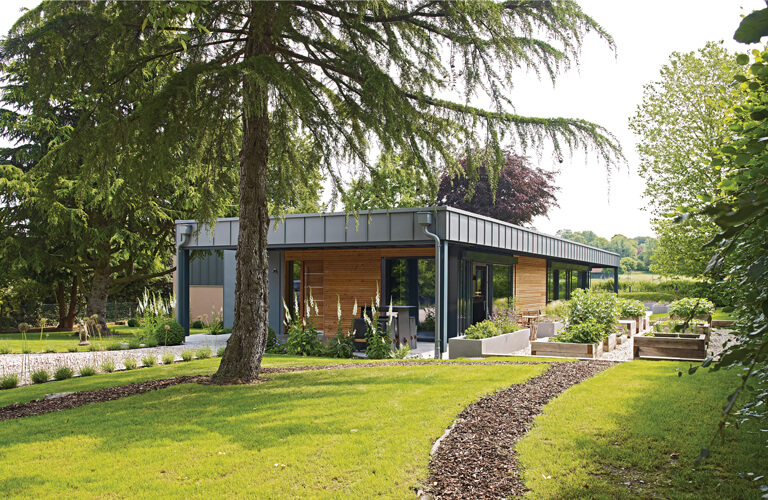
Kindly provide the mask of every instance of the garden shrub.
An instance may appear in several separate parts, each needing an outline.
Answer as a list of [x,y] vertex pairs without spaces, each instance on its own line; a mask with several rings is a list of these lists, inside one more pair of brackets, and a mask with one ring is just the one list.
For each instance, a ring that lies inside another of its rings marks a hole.
[[489,338],[500,335],[501,333],[493,322],[489,320],[485,320],[474,324],[467,328],[464,333],[467,339],[482,339]]
[[277,340],[276,333],[272,327],[268,325],[268,332],[265,349],[266,352],[271,352],[275,348],[277,344]]
[[8,354],[12,353],[12,350],[10,346],[7,342],[6,342],[1,345],[0,346],[0,354]]
[[87,366],[82,366],[79,370],[79,375],[82,377],[92,376],[96,374],[98,372],[97,371],[94,367],[85,365]]
[[101,368],[102,372],[107,373],[113,373],[115,370],[115,364],[114,360],[110,359],[106,359],[101,363]]
[[217,357],[222,357],[226,349],[226,347],[219,347],[217,351]]
[[137,361],[133,358],[128,357],[123,360],[123,364],[126,370],[132,370],[137,368]]
[[604,336],[614,333],[618,329],[619,313],[618,299],[614,294],[598,293],[594,293],[590,291],[581,289],[576,289],[573,293],[572,298],[567,304],[566,308],[567,312],[567,320],[568,326],[585,323],[592,319],[601,326]]
[[170,353],[167,353],[162,356],[162,362],[164,365],[168,365],[176,363],[175,362],[175,355]]
[[211,358],[212,354],[212,352],[211,348],[206,346],[207,347],[201,347],[195,350],[194,352],[196,357],[201,360]]
[[92,352],[96,352],[100,350],[101,350],[99,345],[92,343],[89,345],[88,346],[88,351]]
[[130,318],[127,323],[127,326],[133,328],[140,326],[140,323],[138,319],[134,318]]
[[644,317],[646,313],[646,309],[644,305],[641,301],[630,299],[620,298],[618,302],[620,318],[629,318]]
[[18,386],[19,379],[16,374],[10,374],[12,375],[7,375],[1,378],[0,379],[0,389],[10,389],[14,388]]
[[156,365],[157,361],[157,360],[156,356],[152,355],[147,355],[142,358],[142,365],[145,367],[152,367]]
[[53,374],[53,378],[58,381],[72,378],[74,375],[74,371],[69,366],[63,365],[57,368]]
[[40,384],[48,382],[50,380],[50,376],[48,372],[44,369],[39,369],[34,371],[31,375],[31,379],[34,384]]
[[153,348],[158,346],[158,342],[157,341],[153,336],[145,341],[145,346],[149,348]]
[[584,322],[576,324],[570,324],[556,335],[551,337],[549,341],[554,342],[578,343],[585,344],[592,344],[600,342],[607,336],[604,331],[604,326],[598,323],[595,319],[591,318]]
[[196,320],[191,324],[191,328],[196,329],[203,329],[205,326],[202,320]]
[[412,349],[411,350],[410,346],[406,343],[400,345],[400,347],[395,350],[393,357],[396,359],[405,359]]
[[318,332],[314,327],[310,325],[306,327],[298,323],[291,323],[289,327],[289,334],[287,342],[287,350],[289,354],[305,356],[314,356],[319,355],[322,351],[322,342],[317,338]]
[[67,351],[70,352],[78,352],[79,350],[78,346],[76,345],[71,345],[67,347]]
[[166,321],[159,324],[154,333],[155,339],[159,345],[179,345],[183,343],[186,335],[183,327],[177,322],[173,320]]
[[45,347],[44,348],[44,352],[47,353],[55,353],[56,351],[55,347],[47,346]]
[[672,302],[669,312],[670,316],[685,319],[693,317],[706,316],[711,316],[715,310],[715,305],[710,301],[704,298],[685,298]]
[[348,333],[342,332],[341,335],[337,334],[334,338],[330,339],[328,345],[325,350],[325,355],[332,358],[345,359],[352,358],[354,339],[354,337]]
[[110,351],[115,351],[121,350],[125,349],[121,342],[116,341],[108,344],[107,343],[106,349]]
[[496,327],[499,335],[513,332],[521,329],[515,320],[515,311],[514,307],[500,307],[489,319]]
[[183,361],[187,362],[192,360],[194,356],[194,355],[193,351],[189,349],[186,349],[181,352],[181,357]]
[[31,348],[27,346],[23,346],[21,350],[21,353],[24,354],[30,354],[32,353],[32,349]]
[[128,345],[128,349],[137,349],[141,347],[141,342],[139,338],[133,338],[129,340]]

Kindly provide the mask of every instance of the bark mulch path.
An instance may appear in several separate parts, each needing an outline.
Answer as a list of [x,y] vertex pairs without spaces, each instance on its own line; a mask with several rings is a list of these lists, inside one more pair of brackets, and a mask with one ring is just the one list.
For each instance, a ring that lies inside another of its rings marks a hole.
[[[116,400],[121,398],[144,393],[153,390],[164,389],[175,385],[187,383],[197,383],[208,384],[210,377],[206,375],[197,376],[183,376],[142,382],[91,390],[68,393],[61,393],[46,398],[25,403],[11,404],[0,408],[0,421],[43,414],[61,410],[70,409],[89,404]],[[427,365],[436,363],[425,361],[403,361],[384,362],[287,367],[266,367],[261,369],[261,374],[269,374],[308,371],[329,370],[386,366]],[[540,364],[537,362],[488,362],[482,364]],[[469,364],[464,362],[442,362],[439,364]]]
[[516,385],[483,398],[465,409],[459,414],[455,423],[435,445],[429,467],[429,475],[425,483],[425,490],[419,493],[422,499],[499,499],[522,495],[526,490],[521,480],[513,445],[530,429],[534,417],[539,414],[546,403],[566,390],[614,364],[610,362],[591,361],[553,362],[548,370],[524,384]]

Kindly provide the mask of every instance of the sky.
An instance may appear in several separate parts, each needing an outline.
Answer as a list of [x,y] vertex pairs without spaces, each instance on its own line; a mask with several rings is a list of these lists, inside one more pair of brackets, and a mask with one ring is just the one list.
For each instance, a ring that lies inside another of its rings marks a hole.
[[[556,182],[560,189],[557,196],[560,207],[550,210],[548,217],[537,217],[531,225],[542,232],[553,234],[559,229],[589,230],[607,238],[619,233],[629,237],[652,235],[650,212],[642,210],[650,201],[642,197],[644,182],[637,174],[639,160],[636,153],[636,139],[628,127],[628,120],[635,112],[642,99],[644,85],[659,79],[659,71],[673,51],[688,52],[702,48],[707,41],[722,41],[733,52],[745,52],[753,48],[734,42],[732,36],[740,21],[740,16],[765,7],[765,0],[647,0],[640,2],[609,0],[582,0],[578,4],[614,37],[616,52],[595,35],[588,36],[583,46],[579,67],[559,76],[554,87],[549,80],[539,80],[533,75],[521,74],[511,94],[517,114],[533,116],[583,118],[603,126],[616,136],[622,146],[627,162],[609,171],[597,157],[579,152],[559,163],[546,153],[540,156],[528,151],[533,164],[549,170],[560,170]],[[36,6],[38,1],[2,0],[0,4],[0,33],[6,34],[19,15],[19,8]]]

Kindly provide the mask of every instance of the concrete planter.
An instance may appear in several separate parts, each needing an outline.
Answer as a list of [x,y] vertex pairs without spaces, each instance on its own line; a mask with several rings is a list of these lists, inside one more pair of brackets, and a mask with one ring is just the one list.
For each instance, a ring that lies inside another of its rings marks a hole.
[[617,342],[617,336],[615,333],[610,335],[603,340],[603,352],[610,352],[616,348]]
[[559,342],[549,342],[546,340],[531,341],[531,354],[538,356],[570,357],[585,358],[590,358],[594,359],[600,357],[603,351],[600,343],[592,344],[563,343]]
[[706,344],[705,335],[673,334],[658,334],[654,337],[646,336],[637,336],[634,338],[633,355],[633,359],[652,358],[656,358],[680,360],[702,360],[706,358]]
[[465,335],[449,339],[449,359],[454,359],[464,357],[479,357],[497,355],[509,355],[517,351],[527,348],[529,344],[530,329],[522,329],[517,331],[485,339],[467,339]]
[[560,322],[538,322],[538,331],[537,338],[546,338],[551,337],[557,334],[564,326],[564,324]]
[[670,306],[671,305],[653,305],[651,309],[652,314],[665,314],[669,312]]

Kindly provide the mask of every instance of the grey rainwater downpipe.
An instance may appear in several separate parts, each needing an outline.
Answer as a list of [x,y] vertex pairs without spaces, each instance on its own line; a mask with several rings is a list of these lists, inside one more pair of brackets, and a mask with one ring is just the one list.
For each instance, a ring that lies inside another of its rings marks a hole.
[[428,228],[432,222],[432,213],[428,212],[417,212],[417,218],[418,222],[423,228],[426,235],[435,241],[435,333],[435,359],[442,359],[442,347],[440,335],[441,327],[441,323],[440,319],[442,313],[440,304],[441,300],[441,289],[440,285],[441,281],[441,242],[437,234],[430,232]]

